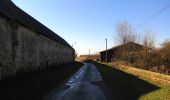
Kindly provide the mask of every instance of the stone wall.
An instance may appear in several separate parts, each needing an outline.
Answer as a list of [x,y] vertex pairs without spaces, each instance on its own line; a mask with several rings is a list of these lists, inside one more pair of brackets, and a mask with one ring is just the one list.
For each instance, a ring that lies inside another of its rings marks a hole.
[[61,44],[42,35],[14,21],[7,19],[4,17],[0,16],[0,79],[13,75],[19,74],[21,73],[28,72],[40,69],[43,69],[53,65],[56,65],[64,63],[72,62],[74,59],[74,51],[73,49]]

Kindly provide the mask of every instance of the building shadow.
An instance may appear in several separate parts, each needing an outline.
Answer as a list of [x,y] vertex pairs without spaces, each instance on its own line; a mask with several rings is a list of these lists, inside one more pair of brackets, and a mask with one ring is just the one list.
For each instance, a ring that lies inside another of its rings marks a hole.
[[83,66],[83,64],[79,62],[71,62],[73,63],[69,63],[60,65],[52,66],[48,66],[48,69],[41,69],[36,71],[20,74],[16,76],[9,77],[2,80],[0,80],[0,100],[42,100],[44,97],[46,95],[52,90],[58,87],[72,75],[82,66]]
[[154,91],[160,89],[160,87],[154,85],[146,81],[141,79],[136,76],[126,73],[120,70],[116,69],[112,67],[109,67],[103,64],[95,62],[89,61],[96,65],[97,68],[100,72],[102,76],[108,90],[110,94],[112,99],[115,100],[135,100],[139,99],[142,96],[149,93]]

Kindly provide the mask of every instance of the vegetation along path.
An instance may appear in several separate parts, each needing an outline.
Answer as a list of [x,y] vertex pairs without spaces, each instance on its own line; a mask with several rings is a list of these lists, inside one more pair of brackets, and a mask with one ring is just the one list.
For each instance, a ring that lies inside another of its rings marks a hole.
[[[170,100],[170,86],[163,84],[158,83],[151,80],[145,79],[147,78],[142,78],[138,76],[136,76],[131,73],[131,74],[113,67],[114,66],[107,66],[104,64],[102,64],[97,62],[91,61],[87,61],[94,64],[97,68],[101,74],[104,81],[112,97],[112,100]],[[145,73],[144,71],[143,73]]]

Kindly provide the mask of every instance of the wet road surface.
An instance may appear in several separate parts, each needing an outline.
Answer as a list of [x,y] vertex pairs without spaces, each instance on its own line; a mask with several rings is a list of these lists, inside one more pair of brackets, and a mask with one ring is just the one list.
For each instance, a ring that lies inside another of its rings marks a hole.
[[57,89],[53,91],[47,96],[46,96],[45,100],[110,100],[109,97],[107,89],[106,89],[101,76],[100,74],[94,65],[89,63],[84,63],[85,65],[76,72],[64,85]]

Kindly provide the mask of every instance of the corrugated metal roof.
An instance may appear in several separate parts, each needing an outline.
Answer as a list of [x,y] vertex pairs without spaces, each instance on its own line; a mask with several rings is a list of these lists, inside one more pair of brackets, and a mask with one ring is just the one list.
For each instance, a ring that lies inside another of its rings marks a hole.
[[48,28],[32,17],[19,8],[10,0],[0,0],[0,14],[1,14],[6,17],[10,19],[15,20],[15,21],[20,23],[21,24],[25,25],[25,26],[30,28],[37,32],[38,32],[43,35],[51,39],[68,47],[72,48],[65,40],[55,33]]

